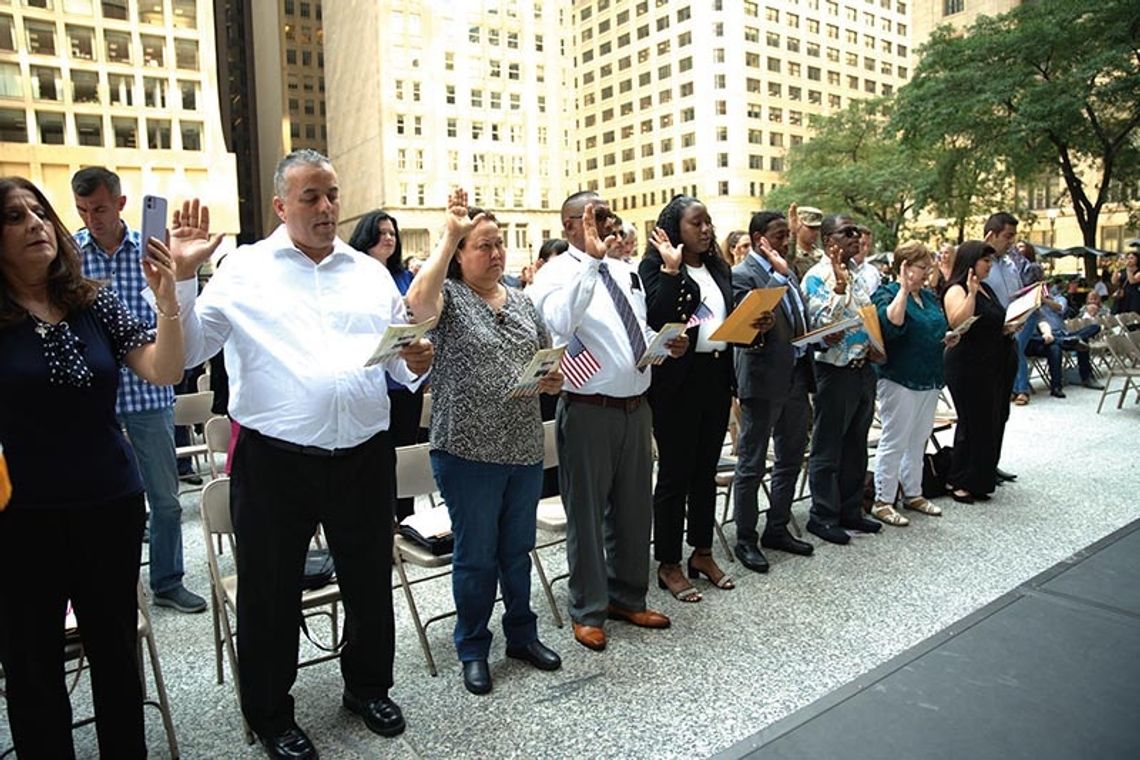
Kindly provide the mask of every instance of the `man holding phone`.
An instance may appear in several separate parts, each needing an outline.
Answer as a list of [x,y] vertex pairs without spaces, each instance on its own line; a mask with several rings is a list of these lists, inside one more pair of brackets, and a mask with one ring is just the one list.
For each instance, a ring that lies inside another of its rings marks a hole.
[[[207,606],[205,599],[185,588],[182,581],[184,572],[178,480],[174,438],[173,391],[172,386],[156,386],[144,381],[124,366],[121,370],[116,410],[121,425],[126,431],[134,450],[150,509],[149,574],[154,603],[186,613],[204,612]],[[141,264],[145,251],[141,233],[128,227],[120,217],[127,199],[122,193],[120,179],[115,173],[103,167],[87,167],[76,173],[71,182],[77,210],[85,225],[74,237],[81,256],[85,277],[107,281],[135,318],[151,329],[156,326],[156,313],[141,295],[147,287]]]

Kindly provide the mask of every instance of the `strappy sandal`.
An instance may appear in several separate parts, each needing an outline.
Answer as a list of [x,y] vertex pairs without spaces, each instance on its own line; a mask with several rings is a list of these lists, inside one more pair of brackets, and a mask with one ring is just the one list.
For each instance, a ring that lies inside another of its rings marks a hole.
[[904,498],[903,505],[905,509],[914,511],[931,516],[941,516],[942,512],[941,508],[933,504],[928,500],[921,496],[911,498]]
[[1019,393],[1014,396],[1013,403],[1018,406],[1026,406],[1029,402],[1029,398],[1028,394],[1023,393]]
[[663,590],[667,590],[679,601],[689,603],[701,602],[702,598],[700,591],[691,584],[686,582],[683,575],[680,574],[680,564],[673,564],[672,567],[676,568],[680,577],[680,583],[685,585],[674,585],[667,582],[662,575],[661,568],[668,566],[663,563],[659,568],[657,576],[659,588]]
[[870,511],[871,515],[880,521],[889,525],[901,527],[909,525],[909,519],[897,512],[892,505],[884,502],[876,502],[872,507]]
[[[704,577],[712,583],[717,588],[723,590],[731,590],[735,588],[734,577],[724,573],[716,565],[714,560],[713,565],[713,573],[694,566],[693,561],[693,557],[707,557],[711,559],[712,555],[711,550],[695,550],[688,560],[688,575],[690,579],[695,579]],[[720,574],[714,578],[714,573]]]

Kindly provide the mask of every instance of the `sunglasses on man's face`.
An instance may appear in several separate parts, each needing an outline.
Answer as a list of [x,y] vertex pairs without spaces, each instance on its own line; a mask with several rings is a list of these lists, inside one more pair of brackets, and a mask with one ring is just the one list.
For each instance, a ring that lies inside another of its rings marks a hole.
[[861,234],[857,226],[847,226],[836,230],[831,234],[835,236],[850,238],[859,237]]

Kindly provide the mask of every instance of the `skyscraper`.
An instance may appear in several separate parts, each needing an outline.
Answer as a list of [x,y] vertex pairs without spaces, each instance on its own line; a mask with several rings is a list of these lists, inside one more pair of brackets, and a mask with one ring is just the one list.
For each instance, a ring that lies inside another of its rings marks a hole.
[[219,120],[212,5],[206,0],[169,0],[157,3],[137,3],[124,0],[27,0],[0,6],[0,174],[25,176],[41,186],[72,228],[80,225],[71,200],[70,175],[85,165],[103,164],[120,173],[128,198],[127,221],[137,225],[143,193],[166,195],[174,202],[196,195],[211,205],[216,230],[237,231],[235,157],[226,151]]
[[569,131],[572,126],[573,106],[563,62],[569,53],[567,3],[556,0],[488,0],[458,3],[444,0],[378,0],[370,3],[330,4],[325,7],[326,73],[330,156],[337,167],[342,189],[342,236],[346,236],[358,217],[372,208],[384,207],[399,219],[405,255],[426,255],[440,225],[449,188],[460,183],[469,189],[473,204],[496,211],[508,249],[510,268],[517,269],[531,258],[542,240],[562,234],[558,210],[568,188],[576,188],[579,180],[570,177]]

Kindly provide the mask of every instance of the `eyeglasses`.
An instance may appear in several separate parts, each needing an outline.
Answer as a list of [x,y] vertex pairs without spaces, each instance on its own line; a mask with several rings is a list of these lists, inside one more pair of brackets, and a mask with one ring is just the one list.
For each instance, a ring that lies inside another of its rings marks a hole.
[[850,238],[859,237],[861,234],[857,226],[848,226],[835,230],[832,235]]

